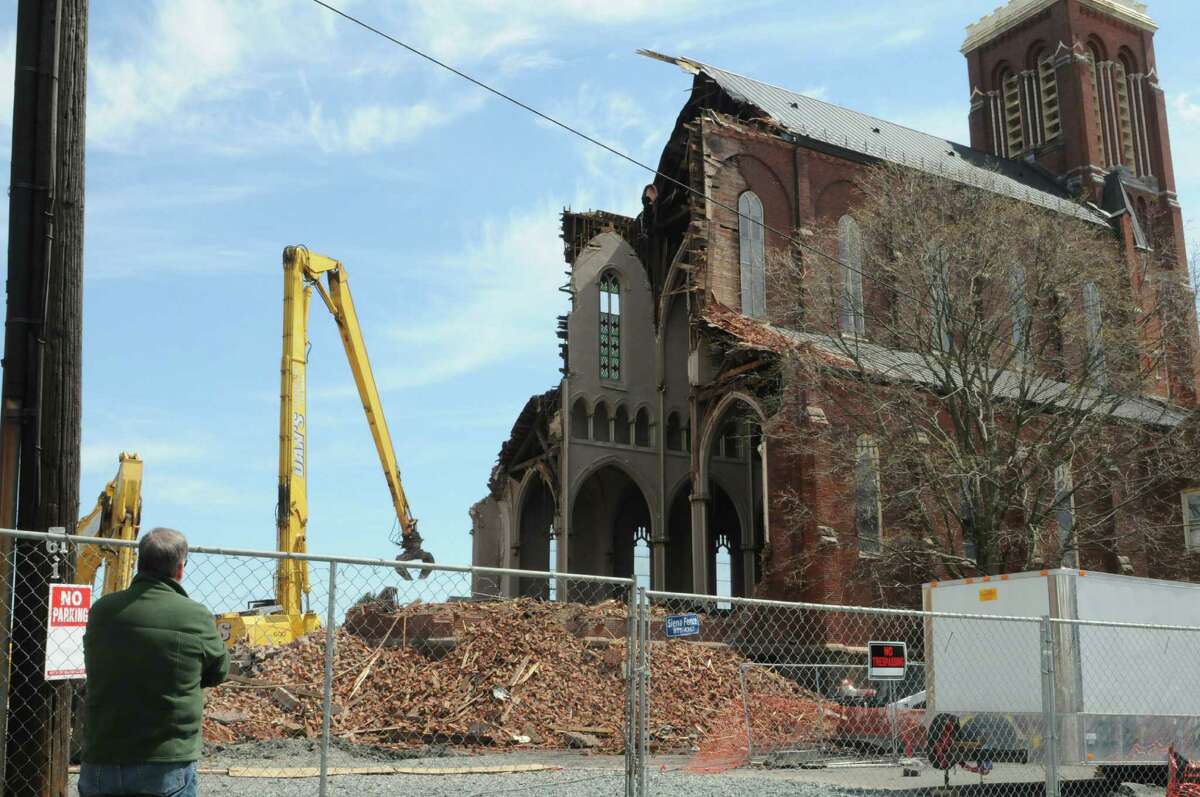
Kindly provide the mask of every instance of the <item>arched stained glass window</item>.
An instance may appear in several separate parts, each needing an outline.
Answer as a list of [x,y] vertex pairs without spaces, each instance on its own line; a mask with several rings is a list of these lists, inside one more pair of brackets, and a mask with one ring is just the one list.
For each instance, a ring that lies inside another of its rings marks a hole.
[[1084,371],[1097,385],[1106,386],[1107,380],[1106,357],[1103,336],[1102,307],[1100,292],[1095,282],[1089,281],[1083,285],[1083,301],[1086,341],[1087,347]]
[[860,553],[876,553],[880,551],[882,518],[880,495],[879,450],[874,440],[868,435],[862,435],[857,439],[855,485],[856,527]]
[[841,308],[841,330],[845,333],[861,337],[865,332],[865,313],[863,301],[863,274],[861,233],[857,223],[849,214],[840,218],[838,224],[838,259],[841,264],[841,273],[843,286]]
[[765,232],[763,224],[763,207],[760,199],[750,190],[739,195],[738,205],[740,277],[742,314],[754,318],[761,319],[766,317],[765,276]]
[[602,276],[599,285],[599,298],[600,304],[599,329],[600,379],[617,380],[621,379],[621,364],[620,283],[616,274],[609,272]]

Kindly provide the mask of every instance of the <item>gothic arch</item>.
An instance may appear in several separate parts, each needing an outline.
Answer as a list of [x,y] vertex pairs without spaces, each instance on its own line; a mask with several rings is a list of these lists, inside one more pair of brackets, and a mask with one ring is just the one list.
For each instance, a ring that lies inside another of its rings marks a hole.
[[[622,472],[636,485],[649,505],[658,494],[649,489],[643,480],[639,477],[635,471],[626,465],[621,457],[616,454],[612,454],[600,458],[593,462],[577,475],[572,484],[570,490],[571,502],[573,504],[578,495],[580,489],[592,475],[606,467],[613,467]],[[656,530],[651,528],[652,533]]]
[[624,402],[618,402],[616,409],[613,415],[613,443],[623,445],[632,445],[632,436],[631,425],[635,416],[631,415],[627,407]]
[[[737,539],[731,541],[731,578],[734,595],[749,596],[761,576],[761,563],[755,554],[759,548],[769,543],[768,508],[769,485],[767,468],[768,442],[763,430],[768,417],[760,401],[748,393],[733,391],[722,396],[706,415],[698,456],[697,488],[707,501],[702,540],[693,539],[693,550],[706,556],[707,562],[702,569],[707,575],[706,589],[715,585],[716,551],[715,524],[731,525],[733,520],[722,507],[727,502],[732,505],[738,526]],[[718,436],[726,425],[727,416],[738,411],[747,419],[746,430],[762,444],[761,451],[748,444],[745,461],[721,462],[714,468],[713,449]],[[715,472],[719,469],[727,469],[733,464],[742,489],[731,489],[734,485]]]
[[1015,72],[1008,61],[1001,61],[993,68],[992,75],[992,82],[993,90],[999,91],[1003,91],[1005,81]]
[[1118,58],[1125,70],[1127,76],[1131,76],[1135,74],[1140,74],[1137,57],[1128,46],[1121,46],[1118,52]]
[[1040,61],[1045,54],[1047,47],[1046,43],[1043,39],[1038,39],[1030,45],[1027,51],[1025,62],[1026,69],[1037,69]]
[[742,152],[728,156],[720,162],[722,166],[733,165],[738,169],[746,185],[745,190],[751,190],[761,195],[763,186],[755,184],[741,167],[743,161],[755,164],[763,170],[773,184],[773,189],[778,191],[785,198],[789,197],[786,184],[773,167],[757,156],[749,153]]
[[[602,275],[611,272],[617,275],[620,281],[623,301],[627,291],[649,290],[649,282],[644,266],[635,249],[624,237],[610,230],[595,235],[581,250],[571,267],[570,284],[576,300],[593,301]],[[605,256],[605,249],[611,246],[611,252]]]
[[578,395],[572,403],[569,412],[569,418],[571,431],[570,438],[575,439],[590,440],[590,407],[588,399],[582,395]]
[[[748,527],[747,520],[747,514],[750,509],[744,502],[736,499],[737,492],[730,487],[723,477],[713,474],[710,477],[710,488],[713,484],[718,487],[728,495],[737,517],[739,529],[743,534]],[[740,539],[736,541],[739,547],[744,540]]]
[[707,415],[704,430],[701,435],[700,448],[700,457],[699,480],[702,485],[707,485],[709,476],[708,460],[715,435],[719,432],[718,427],[725,414],[735,403],[742,402],[749,406],[757,416],[760,425],[765,425],[767,416],[760,402],[750,394],[739,391],[733,391],[724,395]]
[[591,440],[598,442],[609,443],[613,442],[610,426],[610,421],[614,414],[607,399],[601,397],[596,402],[592,409],[592,431]]
[[663,520],[665,525],[665,589],[669,591],[689,593],[701,591],[693,587],[693,571],[692,560],[693,552],[691,512],[692,481],[690,475],[685,475],[678,480],[667,493],[666,514]]
[[[608,576],[629,577],[636,575],[639,541],[647,545],[656,536],[655,521],[651,508],[655,504],[654,495],[618,457],[604,457],[580,474],[573,487],[571,503],[570,569],[576,572]],[[593,600],[597,597],[595,589],[591,589],[582,600]]]
[[817,217],[822,220],[835,220],[841,216],[850,212],[856,202],[860,189],[852,180],[838,179],[822,187],[818,193],[815,205]]
[[655,426],[652,421],[651,411],[647,405],[643,404],[638,406],[633,416],[633,443],[636,448],[654,448],[653,430]]
[[[556,565],[550,561],[550,539],[558,512],[556,496],[554,487],[537,468],[530,468],[526,472],[517,491],[515,526],[518,546],[518,568],[527,570],[548,571]],[[548,598],[548,583],[543,579],[519,578],[518,583],[518,596]]]

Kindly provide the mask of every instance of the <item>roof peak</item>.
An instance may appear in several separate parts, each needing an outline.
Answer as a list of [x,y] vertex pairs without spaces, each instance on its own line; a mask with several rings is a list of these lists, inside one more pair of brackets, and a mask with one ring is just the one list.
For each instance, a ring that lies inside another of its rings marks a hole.
[[688,58],[671,56],[640,49],[638,54],[676,65],[693,75],[703,75],[715,81],[728,96],[757,108],[772,118],[791,134],[873,158],[941,175],[956,181],[1032,203],[1095,223],[1107,223],[1106,218],[1073,201],[1058,183],[1027,162],[1001,158],[982,151],[844,107],[769,84]]
[[863,112],[838,103],[798,92],[781,85],[765,81],[737,72],[681,56],[671,56],[644,49],[637,49],[636,54],[673,64],[694,75],[714,70],[792,95],[803,98],[807,101],[846,111],[875,122],[923,136],[939,140],[955,147],[976,152],[980,155],[989,158],[996,157],[982,150],[978,150],[968,145],[928,133],[915,128]]

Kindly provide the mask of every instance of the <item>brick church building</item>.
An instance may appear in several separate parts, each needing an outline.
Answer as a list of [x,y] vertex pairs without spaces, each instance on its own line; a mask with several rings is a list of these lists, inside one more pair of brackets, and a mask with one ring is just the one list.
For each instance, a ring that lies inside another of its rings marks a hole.
[[[752,377],[797,331],[776,323],[789,296],[772,295],[764,263],[790,244],[774,232],[836,227],[853,217],[857,180],[874,164],[894,164],[996,192],[1038,209],[1109,227],[1114,247],[1131,254],[1156,250],[1162,280],[1192,303],[1165,111],[1153,47],[1154,22],[1136,0],[1014,0],[966,29],[971,146],[954,143],[690,59],[646,53],[694,75],[692,91],[661,154],[658,178],[643,191],[641,215],[631,218],[599,211],[562,213],[562,235],[570,279],[570,310],[558,320],[563,362],[559,385],[528,400],[500,452],[485,498],[472,508],[475,565],[629,576],[658,590],[844,602],[872,601],[849,577],[871,553],[849,531],[862,522],[852,485],[824,482],[819,463],[797,459],[771,438],[771,411]],[[1171,335],[1176,355],[1156,392],[1173,423],[1187,417],[1196,404],[1196,329],[1194,315]],[[1200,494],[1172,485],[1176,563],[1200,561]],[[1151,560],[1118,551],[1070,562],[1083,568],[1162,576]],[[514,595],[538,589],[515,578],[475,585],[478,592]],[[800,553],[816,564],[798,578],[779,571]],[[785,495],[805,503],[805,523],[785,506]],[[837,333],[834,329],[806,330],[811,341]],[[812,407],[802,423],[825,415]],[[876,534],[889,532],[877,515]]]

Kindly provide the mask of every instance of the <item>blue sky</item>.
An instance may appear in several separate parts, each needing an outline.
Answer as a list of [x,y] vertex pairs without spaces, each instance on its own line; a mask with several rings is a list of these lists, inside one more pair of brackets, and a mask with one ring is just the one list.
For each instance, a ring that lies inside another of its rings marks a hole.
[[[565,206],[636,213],[647,176],[302,0],[93,2],[89,79],[84,360],[83,508],[115,470],[119,450],[138,450],[146,460],[144,525],[175,525],[197,543],[270,549],[274,543],[281,293],[280,251],[299,242],[346,262],[409,495],[428,546],[442,562],[469,562],[469,506],[481,496],[496,453],[524,401],[558,379],[555,318],[566,306],[557,213]],[[685,55],[964,142],[969,87],[960,47],[964,26],[991,10],[998,0],[714,3],[689,0],[344,2],[342,7],[653,164],[689,89],[690,77],[673,67],[633,55],[638,47]],[[318,303],[310,323],[310,549],[391,558],[392,509],[334,326]],[[1187,38],[1200,24],[1200,3],[1152,1],[1160,77],[1167,92],[1176,171],[1190,230],[1200,202],[1200,65]],[[0,0],[0,145],[8,162],[16,0]]]

